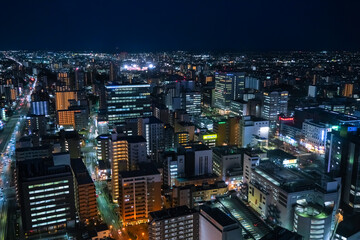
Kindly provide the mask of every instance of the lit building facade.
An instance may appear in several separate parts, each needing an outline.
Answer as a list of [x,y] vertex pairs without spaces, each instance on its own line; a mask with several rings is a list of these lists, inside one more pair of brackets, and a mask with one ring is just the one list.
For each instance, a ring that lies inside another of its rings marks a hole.
[[167,209],[150,213],[149,232],[149,240],[160,240],[181,239],[191,239],[195,240],[199,239],[199,214],[195,209],[190,209],[186,206],[181,206],[173,208]]
[[108,120],[110,125],[121,122],[128,118],[135,118],[142,117],[151,116],[152,114],[150,107],[151,106],[150,99],[150,84],[135,84],[131,85],[106,85],[106,96],[107,112]]
[[267,120],[271,122],[274,127],[276,122],[279,114],[283,114],[287,115],[288,107],[288,93],[289,92],[285,91],[280,92],[274,91],[270,92],[264,92],[263,95],[263,102],[262,117]]
[[119,173],[120,178],[119,185],[119,203],[120,215],[125,225],[148,223],[149,213],[152,212],[161,210],[162,203],[161,196],[161,188],[162,182],[160,173],[155,167],[148,165],[139,168],[141,169],[139,170],[123,172]]

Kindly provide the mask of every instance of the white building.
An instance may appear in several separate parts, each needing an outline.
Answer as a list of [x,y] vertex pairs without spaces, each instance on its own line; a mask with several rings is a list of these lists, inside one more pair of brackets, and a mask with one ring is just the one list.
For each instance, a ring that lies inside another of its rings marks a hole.
[[234,239],[239,240],[243,239],[242,235],[242,231],[238,223],[233,220],[219,209],[217,208],[212,208],[205,206],[200,206],[199,227],[199,240],[232,240]]
[[159,159],[159,153],[163,151],[164,151],[164,124],[162,121],[155,117],[151,116],[152,117],[144,118],[140,118],[138,121],[138,134],[142,136],[146,139],[146,143],[147,153],[153,161],[158,161]]
[[213,157],[212,150],[204,144],[200,143],[196,143],[185,145],[180,147],[178,153],[178,174],[181,176],[189,177],[207,175],[212,174],[213,166]]
[[289,230],[294,231],[301,235],[306,239],[328,239],[334,227],[335,215],[339,206],[340,194],[340,180],[332,179],[316,171],[308,172],[304,172],[294,169],[290,169],[278,166],[271,162],[267,161],[262,163],[252,171],[251,179],[249,184],[248,199],[250,206],[264,218],[269,220],[276,224]]
[[263,95],[263,104],[262,117],[268,120],[273,123],[275,123],[277,119],[279,114],[283,114],[287,115],[288,101],[288,92],[286,91],[279,92],[275,91],[271,92],[264,92]]
[[304,136],[304,140],[300,143],[304,146],[309,150],[313,152],[317,152],[321,154],[324,154],[325,150],[325,146],[326,142],[328,129],[330,128],[329,125],[322,123],[317,123],[312,120],[308,119],[306,119],[303,123],[302,127],[302,131]]
[[243,116],[243,117],[240,124],[240,135],[241,137],[240,146],[244,148],[250,146],[267,146],[268,141],[269,129],[269,121],[261,118],[259,118],[252,116]]

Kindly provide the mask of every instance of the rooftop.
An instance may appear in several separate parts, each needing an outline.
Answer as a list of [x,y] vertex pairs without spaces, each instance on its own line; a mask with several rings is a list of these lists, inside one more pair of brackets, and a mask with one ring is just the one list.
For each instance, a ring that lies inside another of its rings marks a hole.
[[297,157],[284,151],[280,149],[275,149],[273,150],[268,150],[267,153],[267,157],[270,159],[275,159],[273,158],[280,159],[278,158],[285,160],[294,159],[298,158]]
[[162,210],[154,212],[151,212],[150,215],[155,221],[159,221],[172,218],[193,214],[197,212],[195,209],[189,209],[187,206],[183,205],[185,206],[180,206],[172,208]]
[[125,178],[138,177],[143,176],[160,174],[161,173],[157,170],[156,166],[151,163],[142,163],[144,164],[139,164],[139,170],[128,171],[120,172],[119,174],[121,178]]
[[200,208],[200,214],[203,215],[202,212],[204,212],[213,219],[219,224],[224,227],[233,225],[237,224],[236,222],[218,208],[212,208],[208,206],[204,205],[203,204]]

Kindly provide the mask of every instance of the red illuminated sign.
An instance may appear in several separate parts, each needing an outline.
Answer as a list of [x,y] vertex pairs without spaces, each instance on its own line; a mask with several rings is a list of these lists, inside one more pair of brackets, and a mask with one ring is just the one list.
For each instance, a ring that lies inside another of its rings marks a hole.
[[294,118],[292,117],[279,117],[279,120],[282,121],[294,121]]

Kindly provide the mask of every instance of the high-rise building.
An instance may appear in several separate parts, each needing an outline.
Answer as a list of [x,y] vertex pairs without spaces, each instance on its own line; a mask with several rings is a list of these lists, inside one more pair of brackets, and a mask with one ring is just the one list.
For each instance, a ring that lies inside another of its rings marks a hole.
[[181,108],[186,110],[186,112],[190,115],[200,115],[201,113],[201,93],[199,92],[185,92],[183,93],[182,94],[182,101]]
[[245,77],[244,73],[215,73],[215,107],[225,110],[228,110],[230,106],[230,101],[238,99],[240,96],[240,91],[244,89],[245,87]]
[[75,88],[77,91],[81,91],[84,90],[85,84],[85,75],[83,71],[81,69],[77,68],[75,70]]
[[140,170],[121,172],[119,174],[119,184],[118,188],[119,194],[119,205],[120,215],[125,225],[133,224],[148,223],[149,213],[152,212],[161,210],[162,203],[161,196],[161,188],[162,182],[160,174],[156,167],[150,164],[145,164],[140,166]]
[[87,224],[88,223],[96,221],[98,213],[96,197],[96,192],[95,185],[85,165],[81,159],[71,159],[71,166],[73,171],[75,183],[75,204],[78,214],[80,221]]
[[133,84],[131,85],[107,85],[106,88],[107,117],[110,125],[117,123],[123,122],[126,118],[134,118],[151,116],[152,114],[150,107],[151,106],[150,99],[150,84]]
[[164,151],[164,123],[157,118],[152,116],[151,117],[145,118],[139,118],[138,123],[138,135],[142,136],[146,139],[147,155],[150,156],[151,160],[155,161],[159,161],[159,154]]
[[239,146],[240,142],[240,127],[241,119],[238,117],[230,117],[228,120],[228,127],[229,131],[228,138],[228,144],[231,146]]
[[179,239],[188,239],[199,240],[199,214],[195,209],[190,209],[186,206],[180,206],[173,208],[165,209],[160,211],[152,212],[150,213],[149,232],[149,240],[156,240]]
[[55,233],[62,230],[75,227],[76,215],[75,204],[73,175],[70,166],[65,165],[57,166],[51,166],[51,163],[45,164],[44,159],[38,160],[27,160],[22,162],[18,162],[17,167],[17,191],[21,212],[22,226],[24,231],[28,236],[43,233]]
[[274,124],[278,118],[278,114],[283,114],[287,115],[288,107],[288,92],[286,91],[279,92],[275,91],[268,91],[263,93],[263,104],[262,117]]
[[[147,158],[146,149],[146,140],[141,136],[133,136],[121,137],[114,134],[111,139],[110,152],[111,162],[112,188],[112,196],[114,202],[118,202],[119,194],[119,172],[131,170],[136,170],[139,163],[143,163],[151,160]],[[105,142],[102,147],[107,148]]]

